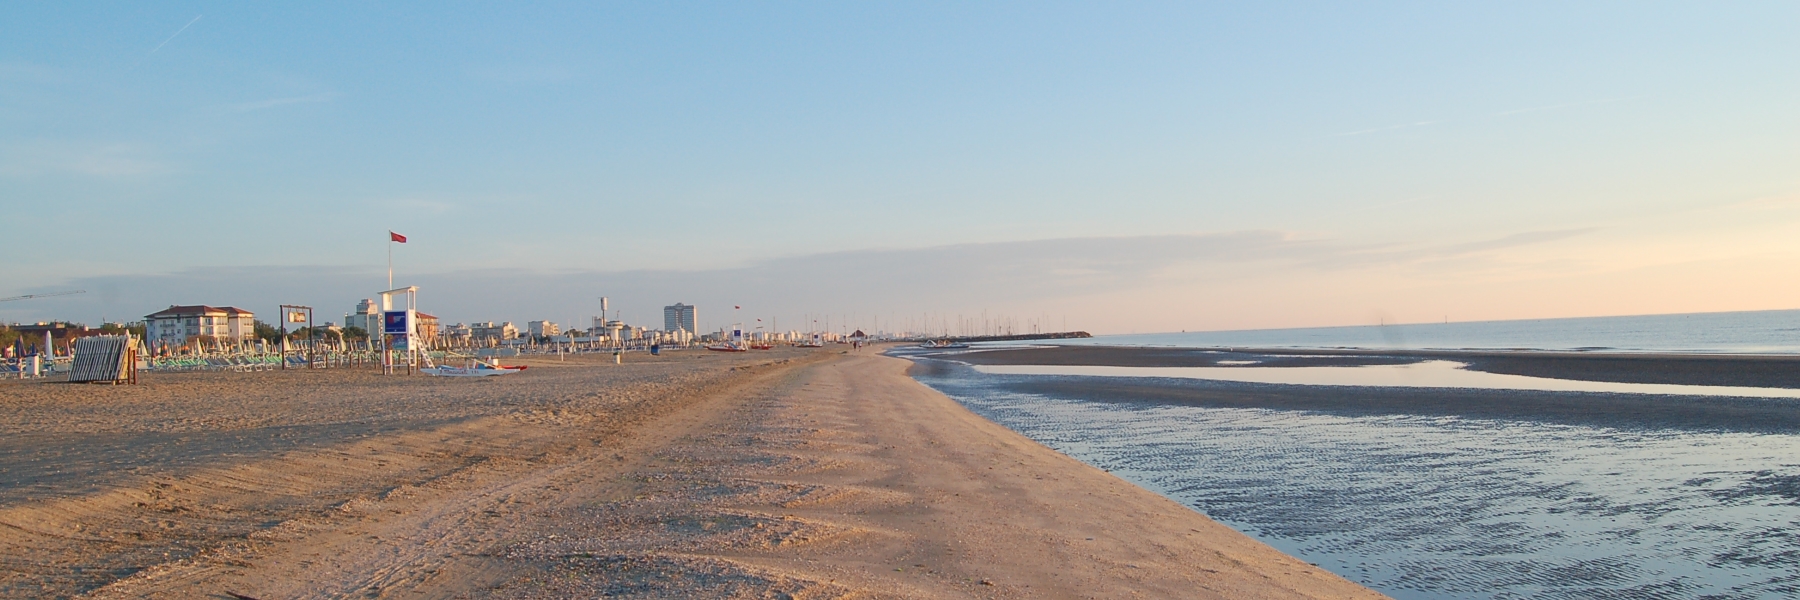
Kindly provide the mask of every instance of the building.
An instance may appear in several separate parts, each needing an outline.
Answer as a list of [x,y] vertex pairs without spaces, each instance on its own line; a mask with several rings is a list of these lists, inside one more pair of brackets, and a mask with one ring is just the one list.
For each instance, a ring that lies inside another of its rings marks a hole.
[[436,342],[439,334],[439,320],[436,316],[421,312],[415,312],[416,320],[414,327],[414,333],[418,340],[428,344]]
[[664,315],[665,321],[663,329],[669,331],[685,330],[691,334],[698,332],[697,323],[696,307],[679,303],[664,307]]
[[443,328],[439,335],[445,343],[454,344],[468,344],[472,339],[472,330],[470,326],[461,323],[457,323]]
[[[382,339],[384,328],[384,320],[379,307],[372,299],[363,299],[357,304],[354,312],[344,315],[344,327],[357,327],[374,339]],[[413,325],[414,336],[419,340],[428,343],[434,342],[439,336],[439,321],[437,317],[423,312],[415,312],[415,321]]]
[[344,327],[357,327],[372,336],[378,336],[382,330],[383,321],[379,308],[372,299],[363,299],[356,305],[355,312],[344,315]]
[[215,307],[203,305],[181,306],[172,305],[167,309],[145,316],[145,338],[147,342],[174,345],[184,345],[191,337],[206,337],[216,339],[245,340],[254,338],[254,313],[233,307]]
[[553,322],[545,321],[530,321],[528,324],[528,330],[530,335],[535,338],[548,337],[559,335],[561,331],[560,327]]
[[509,322],[497,325],[493,322],[483,322],[481,323],[471,323],[469,327],[471,338],[477,342],[489,341],[498,343],[518,338],[519,334],[516,326]]

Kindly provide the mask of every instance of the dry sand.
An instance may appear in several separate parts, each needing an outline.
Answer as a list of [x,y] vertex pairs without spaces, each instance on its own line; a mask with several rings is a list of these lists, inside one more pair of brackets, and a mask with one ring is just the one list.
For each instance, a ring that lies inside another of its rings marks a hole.
[[0,410],[9,441],[0,445],[0,553],[3,596],[312,598],[317,597],[1135,597],[1232,598],[1381,597],[1373,592],[1283,554],[1174,503],[993,425],[904,375],[908,362],[875,354],[788,350],[742,354],[684,353],[622,365],[541,361],[524,374],[489,380],[390,378],[352,371],[156,376],[135,388],[0,383]]

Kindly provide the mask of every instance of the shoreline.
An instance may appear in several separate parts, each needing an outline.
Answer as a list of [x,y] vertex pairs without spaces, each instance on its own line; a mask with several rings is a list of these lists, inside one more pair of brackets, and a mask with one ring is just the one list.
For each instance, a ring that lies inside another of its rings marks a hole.
[[[1192,509],[1044,447],[969,411],[906,375],[909,360],[833,348],[812,352],[790,349],[734,355],[683,354],[623,365],[547,362],[502,381],[452,381],[338,373],[188,375],[153,379],[136,388],[55,385],[9,387],[7,424],[94,471],[118,465],[111,478],[6,482],[14,496],[0,499],[0,549],[11,567],[0,596],[35,598],[49,589],[91,597],[204,597],[228,592],[258,598],[349,596],[552,598],[601,595],[650,598],[787,595],[930,598],[1146,595],[1152,597],[1278,598],[1383,597],[1212,521]],[[75,451],[97,437],[158,430],[172,438],[160,451],[131,456],[123,445]],[[258,450],[241,444],[277,427],[311,427],[302,443]],[[0,451],[0,469],[22,466],[32,457]]]
[[[931,355],[972,364],[1007,365],[1173,367],[1236,366],[1242,368],[1273,368],[1307,366],[1355,366],[1409,364],[1429,360],[1449,360],[1467,364],[1469,370],[1500,374],[1600,382],[1756,387],[1800,389],[1800,355],[1751,355],[1467,350],[1419,350],[1135,347],[1127,346],[1036,346],[1023,348],[977,349],[963,353]],[[1257,361],[1254,365],[1220,365],[1218,361]]]

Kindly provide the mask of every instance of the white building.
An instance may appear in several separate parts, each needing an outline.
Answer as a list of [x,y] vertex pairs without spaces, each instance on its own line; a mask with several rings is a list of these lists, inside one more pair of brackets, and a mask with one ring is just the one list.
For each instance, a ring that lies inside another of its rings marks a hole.
[[175,345],[182,345],[191,337],[205,336],[217,339],[244,340],[254,338],[254,313],[233,307],[214,307],[203,305],[181,306],[172,305],[167,309],[144,316],[146,342],[159,342]]
[[698,333],[696,307],[678,302],[673,305],[665,306],[664,311],[665,322],[663,329],[667,331],[685,330],[690,333]]
[[493,322],[482,322],[480,323],[471,323],[469,327],[471,336],[475,341],[489,340],[497,342],[502,342],[518,338],[518,330],[510,321],[497,325]]
[[553,322],[545,321],[530,321],[528,324],[528,329],[532,337],[546,337],[559,335],[561,331],[560,327]]
[[355,312],[344,315],[344,327],[357,327],[372,336],[380,336],[383,329],[383,320],[379,308],[372,299],[363,299],[356,305]]

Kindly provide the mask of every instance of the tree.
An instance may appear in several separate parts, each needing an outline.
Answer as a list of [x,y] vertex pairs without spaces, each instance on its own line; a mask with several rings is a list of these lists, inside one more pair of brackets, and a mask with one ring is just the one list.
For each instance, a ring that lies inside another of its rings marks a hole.
[[274,327],[260,320],[253,320],[253,326],[254,336],[271,344],[279,342],[280,336],[280,332]]
[[350,326],[342,328],[341,334],[345,340],[365,340],[369,338],[369,333],[360,327]]
[[289,333],[289,338],[296,341],[313,339],[320,340],[330,340],[335,339],[340,335],[339,332],[323,327],[301,327]]

